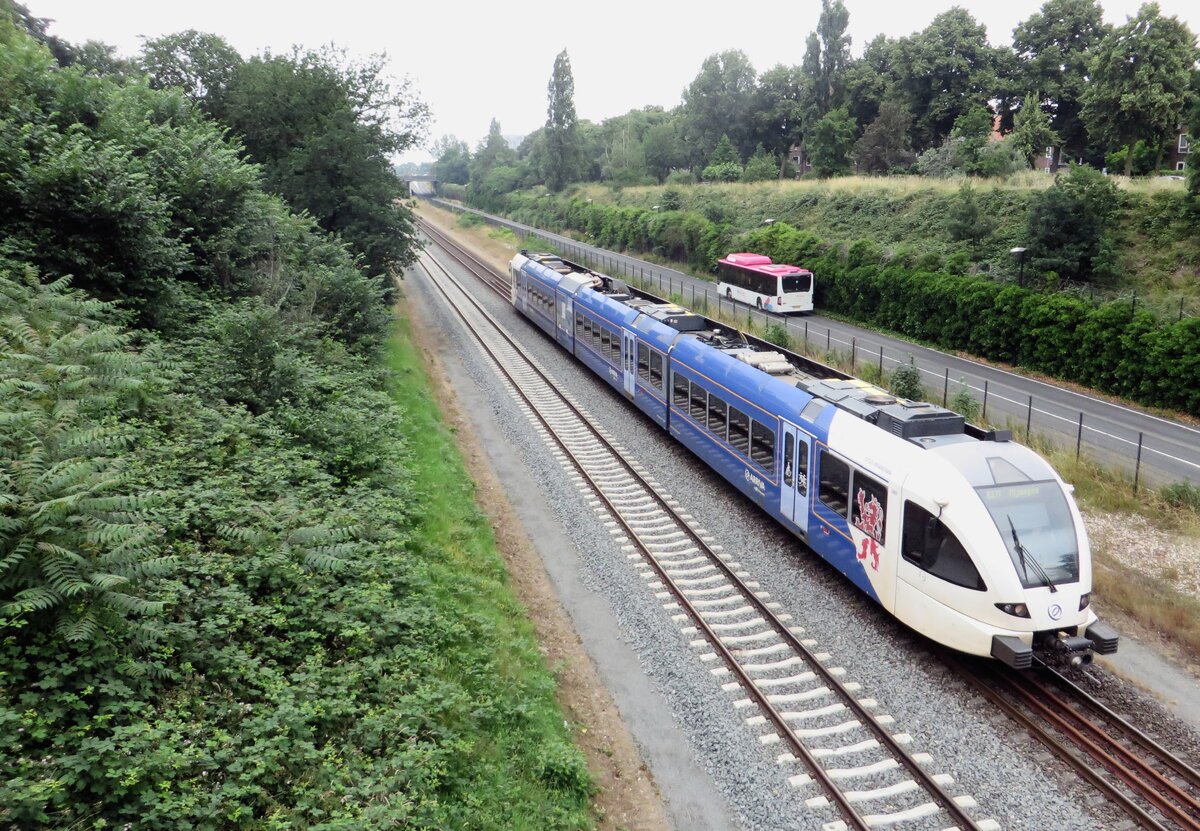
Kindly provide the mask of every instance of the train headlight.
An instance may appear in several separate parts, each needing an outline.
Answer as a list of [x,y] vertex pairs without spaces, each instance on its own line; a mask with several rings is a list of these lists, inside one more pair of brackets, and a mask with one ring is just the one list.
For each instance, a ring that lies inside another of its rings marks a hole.
[[996,607],[1007,614],[1017,617],[1026,619],[1030,618],[1029,611],[1025,603],[996,603]]
[[1079,606],[1079,611],[1083,611],[1085,609],[1090,605],[1090,593],[1086,593],[1081,596]]

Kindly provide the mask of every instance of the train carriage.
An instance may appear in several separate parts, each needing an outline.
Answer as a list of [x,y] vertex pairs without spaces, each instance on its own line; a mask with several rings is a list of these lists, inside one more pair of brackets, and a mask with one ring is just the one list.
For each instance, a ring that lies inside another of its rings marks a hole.
[[880,388],[750,337],[682,308],[629,290],[623,283],[553,256],[519,253],[513,260],[513,305],[764,510],[902,622],[939,643],[970,654],[989,655],[1016,667],[1030,666],[1035,651],[1079,663],[1116,650],[1119,637],[1090,610],[1091,566],[1086,531],[1068,487],[1039,455],[996,432],[984,433],[957,414],[931,404],[897,398]]

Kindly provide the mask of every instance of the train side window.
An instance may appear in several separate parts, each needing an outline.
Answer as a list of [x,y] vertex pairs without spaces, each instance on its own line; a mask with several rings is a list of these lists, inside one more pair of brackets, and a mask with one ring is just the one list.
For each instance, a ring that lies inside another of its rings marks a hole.
[[726,434],[728,415],[728,407],[725,401],[716,395],[710,394],[709,399],[707,426],[709,430],[722,440],[726,440]]
[[749,456],[749,419],[747,415],[736,408],[731,406],[729,410],[728,441],[731,446],[745,456]]
[[701,424],[704,423],[708,405],[708,398],[706,390],[696,383],[692,383],[690,398],[691,403],[689,412],[690,416]]
[[792,486],[794,481],[793,472],[793,465],[795,444],[795,440],[793,434],[785,432],[783,464],[783,475],[784,485],[788,487]]
[[986,591],[986,586],[973,562],[957,537],[928,511],[907,500],[904,507],[902,546],[902,557],[932,575],[958,586],[977,591]]
[[689,399],[689,383],[687,378],[676,372],[673,375],[673,404],[675,408],[681,410],[687,407]]
[[603,327],[597,322],[593,321],[592,328],[592,339],[593,347],[598,353],[601,349],[601,342]]
[[601,327],[601,351],[607,359],[607,354],[609,350],[611,337],[610,332],[606,327]]
[[853,501],[851,513],[851,521],[854,526],[883,545],[885,538],[885,524],[887,500],[887,491],[886,486],[864,473],[856,470],[853,477]]
[[663,391],[663,355],[656,351],[651,350],[650,355],[650,383],[653,388]]
[[643,381],[650,382],[650,352],[649,347],[642,343],[638,343],[637,350],[638,375]]
[[610,334],[611,361],[615,365],[621,366],[621,346],[622,340],[620,332],[615,331]]
[[797,441],[796,460],[796,485],[797,493],[802,497],[807,495],[808,481],[808,460],[809,444],[802,438]]
[[819,497],[821,502],[840,515],[844,517],[848,516],[849,498],[849,486],[850,472],[847,464],[833,456],[827,451],[822,451],[820,455],[819,470]]
[[762,467],[769,473],[773,473],[776,442],[776,435],[769,427],[755,420],[751,426],[751,459]]

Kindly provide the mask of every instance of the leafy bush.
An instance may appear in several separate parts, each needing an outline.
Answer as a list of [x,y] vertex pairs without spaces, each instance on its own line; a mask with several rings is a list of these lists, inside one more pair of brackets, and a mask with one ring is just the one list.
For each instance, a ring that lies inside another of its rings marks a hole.
[[1200,511],[1200,488],[1187,482],[1182,482],[1163,487],[1161,491],[1162,498],[1170,505],[1174,507],[1185,508],[1195,511]]
[[777,346],[787,349],[791,349],[791,340],[786,326],[779,323],[769,323],[765,328],[763,334],[763,339]]
[[950,400],[949,408],[965,417],[968,422],[973,422],[980,414],[980,404],[972,395],[964,380],[959,378],[959,389]]
[[920,400],[924,398],[924,393],[919,370],[912,362],[902,363],[896,368],[891,377],[890,386],[892,392],[899,397],[912,400]]
[[736,162],[726,162],[717,164],[711,164],[704,168],[701,174],[702,181],[719,182],[730,182],[737,181],[742,175],[743,169],[741,165]]

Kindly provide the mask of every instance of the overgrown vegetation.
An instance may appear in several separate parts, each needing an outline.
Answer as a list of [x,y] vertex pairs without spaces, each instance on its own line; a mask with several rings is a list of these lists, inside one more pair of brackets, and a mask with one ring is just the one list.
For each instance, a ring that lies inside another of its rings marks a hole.
[[[244,147],[177,88],[153,90],[131,65],[116,79],[85,66],[64,67],[31,35],[28,12],[0,0],[0,604],[0,826],[19,828],[577,828],[589,826],[590,781],[554,700],[554,684],[506,583],[503,567],[410,346],[396,333],[378,267],[410,256],[409,241],[374,241],[395,226],[364,224],[349,249],[264,187],[272,176],[243,157]],[[325,178],[311,193],[343,201],[353,186]],[[280,75],[320,72],[299,52]],[[405,214],[389,201],[360,206],[370,215]]]

